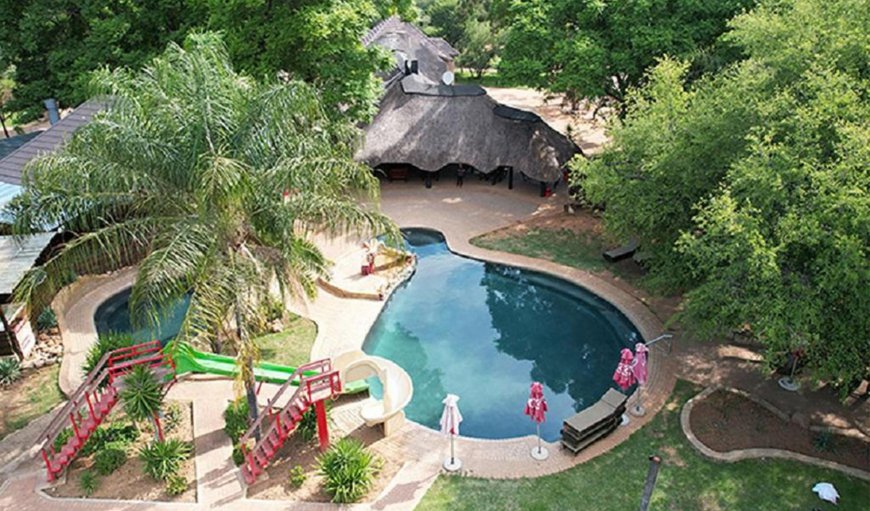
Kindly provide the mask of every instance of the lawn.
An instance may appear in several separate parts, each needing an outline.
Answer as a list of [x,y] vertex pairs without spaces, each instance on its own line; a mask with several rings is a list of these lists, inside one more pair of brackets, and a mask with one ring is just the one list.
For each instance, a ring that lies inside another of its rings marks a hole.
[[472,239],[471,243],[476,246],[491,250],[513,253],[530,257],[549,260],[563,265],[595,272],[608,271],[637,287],[646,288],[640,269],[630,260],[615,263],[609,263],[603,259],[602,253],[615,245],[606,243],[599,234],[589,231],[577,231],[565,228],[549,228],[531,227],[523,231],[504,229],[485,234]]
[[10,387],[0,390],[0,398],[4,402],[0,411],[0,439],[13,432],[24,427],[34,419],[50,411],[65,399],[57,384],[60,365],[56,364],[42,369],[25,371],[21,379]]
[[[684,403],[701,388],[679,380],[671,400],[652,422],[613,450],[587,463],[557,474],[536,479],[494,480],[455,476],[440,476],[425,496],[417,510],[547,510],[622,511],[638,508],[648,465],[647,456],[657,452],[663,459],[650,510],[751,510],[756,511],[809,510],[864,510],[870,500],[870,483],[833,471],[795,462],[779,460],[751,460],[732,464],[716,463],[698,454],[685,438],[679,424],[679,413]],[[819,500],[810,488],[820,480],[834,484],[841,496],[841,505],[834,506]]]
[[285,329],[281,332],[263,335],[255,339],[260,349],[261,360],[268,362],[296,367],[309,361],[311,349],[315,339],[317,330],[315,323],[308,319],[298,316],[293,316],[286,324]]

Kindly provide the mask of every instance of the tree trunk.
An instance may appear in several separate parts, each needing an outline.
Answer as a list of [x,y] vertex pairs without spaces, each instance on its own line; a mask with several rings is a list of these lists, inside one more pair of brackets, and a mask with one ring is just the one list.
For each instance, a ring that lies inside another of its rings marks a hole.
[[[252,425],[257,419],[259,414],[256,390],[256,383],[254,378],[253,361],[250,351],[241,347],[248,341],[247,333],[243,325],[240,309],[237,305],[235,312],[236,325],[240,346],[240,350],[246,353],[243,363],[245,366],[247,375],[244,379],[244,383],[247,403],[249,408],[249,419]],[[260,433],[258,430],[254,432],[256,440],[260,441]]]

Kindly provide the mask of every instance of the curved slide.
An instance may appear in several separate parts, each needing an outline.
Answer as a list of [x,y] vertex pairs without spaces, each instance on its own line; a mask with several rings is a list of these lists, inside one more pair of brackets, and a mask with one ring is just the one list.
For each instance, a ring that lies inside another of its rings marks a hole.
[[[185,344],[172,348],[167,347],[167,352],[174,362],[176,375],[180,375],[188,373],[203,373],[231,377],[235,377],[238,373],[238,367],[235,358],[223,355],[201,352]],[[257,381],[278,384],[284,384],[294,373],[297,368],[262,361],[254,366],[254,376]],[[357,393],[368,389],[368,385],[363,381],[357,381],[343,387],[343,393],[348,394]],[[298,379],[291,384],[298,386]]]
[[413,386],[411,378],[406,371],[392,361],[380,357],[368,355],[361,351],[356,350],[343,353],[334,358],[334,367],[338,369],[343,386],[364,383],[367,378],[375,376],[381,381],[383,388],[383,394],[382,399],[368,398],[359,412],[368,427],[383,423],[385,437],[400,428],[405,419],[404,410],[413,396]]

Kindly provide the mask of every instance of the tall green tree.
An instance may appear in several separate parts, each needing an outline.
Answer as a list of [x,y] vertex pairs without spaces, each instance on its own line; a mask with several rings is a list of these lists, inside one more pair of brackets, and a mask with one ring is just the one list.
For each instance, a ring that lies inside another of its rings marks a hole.
[[800,349],[816,374],[847,391],[868,374],[870,346],[870,129],[870,10],[866,0],[763,0],[755,11],[735,17],[727,38],[748,57],[708,78],[687,86],[688,63],[665,59],[650,72],[648,85],[628,95],[628,116],[613,132],[613,144],[599,160],[575,162],[575,178],[592,201],[606,204],[606,224],[620,236],[637,236],[649,258],[652,275],[661,282],[687,290],[684,317],[700,335],[724,334],[748,325],[755,336],[766,345],[769,361],[780,364],[788,352]]
[[25,119],[35,117],[43,111],[42,100],[53,97],[58,99],[62,107],[75,106],[87,99],[87,79],[89,72],[105,65],[138,67],[162,51],[169,41],[180,42],[192,27],[198,26],[205,18],[204,0],[0,0],[0,54],[16,68],[14,95],[5,107],[7,111],[21,112]]
[[213,29],[223,31],[234,63],[242,70],[254,76],[274,75],[278,71],[287,71],[292,78],[307,81],[322,90],[324,101],[333,107],[332,111],[361,120],[370,120],[376,112],[376,103],[383,89],[381,80],[374,74],[378,70],[385,69],[392,63],[387,53],[377,46],[365,47],[360,40],[370,27],[391,10],[388,2],[337,0],[311,0],[303,2],[276,2],[269,0],[210,0],[208,25]]
[[396,234],[392,223],[369,204],[376,204],[379,188],[369,169],[351,159],[361,137],[354,125],[329,116],[316,90],[302,81],[254,80],[233,70],[225,45],[216,33],[189,35],[183,47],[173,44],[139,73],[124,68],[100,73],[95,82],[111,99],[110,108],[78,131],[64,148],[30,163],[23,178],[24,190],[12,206],[17,232],[26,232],[35,225],[61,225],[75,236],[62,250],[27,275],[17,294],[31,303],[53,294],[68,281],[68,274],[84,274],[139,261],[130,301],[133,320],[156,322],[160,313],[189,293],[191,302],[176,341],[210,345],[218,336],[235,341],[240,373],[253,416],[257,411],[253,369],[259,351],[250,334],[261,303],[276,285],[283,296],[315,293],[315,280],[326,272],[329,264],[307,235],[351,232]]
[[642,83],[645,70],[664,54],[687,57],[697,54],[712,63],[725,50],[713,49],[716,40],[725,30],[727,21],[740,10],[752,4],[752,0],[719,0],[704,2],[693,0],[604,0],[517,0],[509,4],[507,17],[509,21],[498,71],[508,79],[555,92],[564,92],[573,102],[583,98],[612,98],[621,104],[629,89]]

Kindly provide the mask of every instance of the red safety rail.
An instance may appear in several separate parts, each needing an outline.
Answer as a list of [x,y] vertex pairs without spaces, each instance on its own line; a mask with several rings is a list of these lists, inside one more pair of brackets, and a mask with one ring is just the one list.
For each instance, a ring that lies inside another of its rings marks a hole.
[[[249,428],[239,441],[244,458],[241,470],[244,481],[248,484],[253,484],[289,436],[297,427],[304,413],[313,405],[318,409],[318,431],[322,449],[329,443],[326,429],[324,400],[336,397],[342,390],[338,371],[333,371],[329,360],[321,360],[299,367],[268,402],[265,410]],[[292,385],[296,380],[299,384],[294,393],[283,407],[279,408],[275,405],[286,389]],[[257,431],[265,430],[252,447],[248,446],[256,437]]]
[[[169,359],[163,356],[159,341],[153,341],[119,349],[105,354],[88,374],[82,384],[70,398],[66,405],[58,412],[39,438],[41,445],[41,454],[46,466],[49,482],[61,474],[78,453],[93,432],[107,417],[118,401],[120,386],[116,380],[122,374],[136,365],[146,364],[154,369],[155,373],[164,385],[164,392],[175,382],[174,367]],[[55,449],[56,439],[68,428],[71,432],[70,438],[59,449]]]

